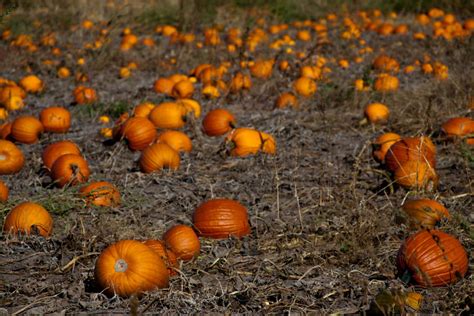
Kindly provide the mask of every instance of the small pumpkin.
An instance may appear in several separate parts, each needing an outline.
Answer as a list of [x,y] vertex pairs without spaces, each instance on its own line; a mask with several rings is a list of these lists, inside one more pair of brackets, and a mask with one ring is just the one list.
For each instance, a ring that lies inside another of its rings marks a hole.
[[165,143],[178,152],[191,152],[192,148],[192,144],[191,140],[187,135],[179,131],[170,130],[160,133],[157,139],[157,142]]
[[171,96],[177,99],[182,98],[191,98],[194,92],[194,86],[192,82],[188,79],[187,78],[184,80],[182,80],[176,83],[173,87],[171,92]]
[[160,170],[166,167],[174,170],[178,169],[180,164],[180,160],[179,153],[175,150],[165,143],[156,143],[144,149],[141,155],[139,162],[140,168],[142,172],[149,173]]
[[386,123],[388,120],[390,112],[388,107],[385,105],[381,103],[372,103],[368,105],[367,105],[364,111],[364,114],[368,121],[374,124],[379,123]]
[[3,140],[11,139],[10,134],[11,136],[11,130],[12,122],[8,122],[10,123],[5,123],[1,125],[0,126],[0,139],[5,139]]
[[202,236],[217,239],[229,238],[231,235],[239,238],[250,234],[250,227],[248,221],[248,216],[247,209],[237,201],[229,199],[214,199],[203,202],[194,212],[193,217],[193,223],[199,235]]
[[120,193],[116,187],[112,184],[103,180],[98,182],[93,182],[86,186],[81,188],[79,192],[81,197],[85,199],[87,205],[92,204],[96,206],[102,206],[107,207],[112,206],[116,206],[120,205],[121,199]]
[[185,99],[180,99],[175,102],[177,103],[185,108],[186,112],[186,114],[193,112],[195,118],[199,118],[201,114],[201,107],[199,103],[196,100],[184,98]]
[[305,97],[309,97],[313,95],[317,90],[317,86],[316,82],[312,79],[307,77],[300,77],[294,82],[293,87],[293,88],[297,94],[302,96]]
[[128,297],[134,294],[138,294],[158,288],[164,288],[168,286],[169,282],[169,276],[167,268],[165,264],[158,254],[149,247],[138,241],[132,240],[122,240],[104,249],[96,261],[94,273],[95,279],[100,288],[108,295],[112,295],[116,294],[122,297]]
[[441,231],[435,230],[423,230],[406,239],[399,250],[397,258],[397,266],[400,274],[409,274],[416,283],[423,287],[429,287],[446,286],[454,283],[463,278],[468,269],[468,261],[467,252],[458,239],[451,235]]
[[14,174],[18,172],[23,168],[25,160],[22,151],[13,143],[7,140],[0,140],[0,174],[5,175],[10,174]]
[[236,127],[236,121],[234,115],[226,109],[214,109],[207,113],[207,114],[203,120],[202,124],[204,133],[209,136],[220,136],[225,134],[231,130]]
[[23,233],[29,235],[33,232],[37,233],[42,236],[47,237],[51,235],[53,224],[53,220],[48,211],[38,204],[30,202],[23,202],[12,209],[5,218],[3,229],[4,233],[10,233],[14,234]]
[[400,185],[408,189],[425,189],[429,191],[433,191],[437,188],[439,179],[437,174],[435,170],[431,167],[429,163],[422,161],[413,160],[409,160],[401,164],[399,168],[395,170],[394,175],[395,181]]
[[275,154],[276,150],[276,144],[272,136],[263,132],[254,129],[248,128],[237,128],[230,133],[226,138],[226,143],[231,143],[232,147],[230,151],[231,156],[237,156],[244,157],[249,155],[258,153],[260,151],[270,154]]
[[81,85],[79,86],[78,86],[74,89],[73,94],[75,101],[78,104],[89,104],[93,103],[97,101],[97,94],[95,90],[95,89],[87,87]]
[[51,172],[52,179],[56,182],[59,187],[63,187],[68,184],[74,185],[78,183],[83,183],[87,181],[89,177],[90,173],[88,164],[85,159],[81,156],[76,154],[65,154],[57,158],[52,167]]
[[374,88],[376,91],[385,92],[390,92],[395,91],[398,89],[399,85],[399,81],[397,77],[386,74],[382,74],[375,80],[374,84]]
[[60,141],[49,145],[43,150],[42,157],[43,163],[45,167],[50,171],[55,161],[61,156],[67,154],[72,154],[81,155],[80,150],[78,146],[74,143],[66,140],[67,141]]
[[150,113],[149,117],[150,121],[154,124],[156,128],[169,129],[177,129],[181,128],[185,125],[186,111],[185,107],[177,103],[173,102],[165,102],[156,106]]
[[62,107],[49,107],[44,109],[40,113],[40,120],[46,132],[63,133],[67,132],[69,130],[71,123],[71,114],[66,108]]
[[126,140],[130,149],[134,151],[136,150],[140,151],[148,147],[156,138],[157,134],[156,129],[154,125],[149,119],[142,117],[131,117],[124,122],[118,134]]
[[177,268],[179,267],[176,255],[171,249],[167,248],[164,242],[160,240],[149,239],[142,242],[157,253],[167,266],[169,275],[172,276],[177,274]]
[[43,133],[44,129],[42,124],[39,120],[32,116],[20,116],[15,119],[12,124],[11,131],[11,137],[17,141],[21,143],[27,144],[31,144],[35,143],[39,140],[39,136]]
[[272,59],[268,60],[259,60],[257,61],[251,66],[249,68],[252,75],[257,78],[265,79],[269,78],[272,74],[273,70],[274,61],[275,60]]
[[373,67],[378,70],[386,72],[395,72],[395,73],[399,71],[399,63],[394,59],[384,54],[382,54],[377,57],[373,62]]
[[9,194],[9,190],[5,183],[4,182],[0,180],[0,202],[6,202],[8,199]]
[[402,210],[409,216],[410,224],[411,228],[425,228],[432,229],[437,224],[444,218],[449,218],[450,216],[449,212],[443,205],[436,201],[428,199],[417,199],[406,201],[402,206]]
[[169,95],[171,95],[172,90],[175,83],[171,80],[167,78],[158,78],[154,83],[154,88],[155,92],[164,94]]
[[430,139],[430,138],[422,136],[423,137],[407,137],[403,138],[392,145],[390,147],[385,156],[385,164],[389,171],[393,172],[406,161],[419,161],[428,163],[432,168],[436,168],[436,148]]
[[199,255],[200,249],[200,242],[198,237],[192,228],[186,225],[176,225],[167,230],[163,236],[163,239],[167,247],[168,247],[176,254],[177,258],[184,261],[188,261]]
[[375,160],[381,163],[385,162],[385,158],[386,154],[391,146],[402,138],[401,137],[400,135],[395,133],[386,133],[381,135],[376,139],[372,145],[373,149],[373,156]]
[[149,102],[145,102],[136,106],[133,111],[133,116],[139,117],[143,117],[148,118],[149,115],[155,106],[155,104]]
[[297,97],[293,94],[289,92],[284,92],[286,93],[282,93],[277,99],[275,105],[276,108],[280,108],[281,109],[290,106],[294,108],[298,108],[298,106],[299,106]]
[[44,87],[44,84],[42,80],[35,75],[30,75],[23,77],[19,82],[20,86],[27,92],[32,93],[38,93],[42,91]]

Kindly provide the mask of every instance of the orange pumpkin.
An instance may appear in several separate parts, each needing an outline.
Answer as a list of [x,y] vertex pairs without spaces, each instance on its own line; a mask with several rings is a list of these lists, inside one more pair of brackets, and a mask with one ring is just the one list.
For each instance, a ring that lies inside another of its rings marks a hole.
[[[4,104],[5,106],[8,102],[8,101],[14,98],[18,98],[22,100],[26,98],[26,91],[22,88],[21,87],[14,84],[8,84],[4,86],[0,86],[0,103]],[[13,109],[8,109],[11,110],[15,110]]]
[[203,120],[202,124],[204,133],[209,136],[220,136],[225,134],[233,129],[236,125],[236,121],[234,115],[226,109],[214,109],[207,113],[207,114]]
[[434,191],[437,187],[439,180],[435,170],[431,167],[429,163],[422,161],[413,160],[409,160],[401,164],[399,168],[395,170],[394,175],[395,181],[400,185],[408,189],[425,189],[429,191]]
[[150,240],[143,241],[143,243],[157,253],[167,266],[169,275],[172,276],[177,274],[177,268],[179,267],[176,255],[172,250],[166,247],[164,242],[160,240],[148,239]]
[[364,114],[368,121],[369,120],[372,124],[379,123],[387,123],[390,112],[389,109],[386,105],[379,103],[372,103],[368,105],[367,105],[364,111]]
[[42,158],[44,166],[50,171],[55,161],[61,156],[67,154],[72,154],[81,155],[80,150],[78,146],[74,143],[70,141],[61,141],[51,144],[44,149],[42,154]]
[[199,118],[201,114],[201,107],[199,103],[195,100],[191,99],[180,99],[175,102],[177,103],[185,108],[186,115],[187,114],[193,111],[195,119],[196,118]]
[[310,78],[306,77],[300,77],[294,82],[293,87],[293,88],[298,95],[300,95],[304,97],[309,97],[313,95],[317,90],[317,85],[315,81]]
[[436,147],[428,137],[406,137],[398,141],[391,146],[385,156],[385,163],[389,171],[394,171],[399,168],[402,164],[408,161],[419,161],[428,163],[432,168],[436,167]]
[[88,205],[92,204],[96,206],[106,206],[104,207],[112,206],[116,206],[120,205],[121,199],[120,193],[116,187],[112,184],[108,182],[104,181],[94,182],[86,186],[81,188],[79,192],[81,197],[82,197],[86,200],[86,204]]
[[12,123],[10,122],[2,125],[0,125],[0,139],[5,139],[3,140],[10,139],[11,139],[11,129]]
[[200,249],[200,242],[198,237],[192,228],[188,226],[184,225],[176,225],[171,228],[164,233],[163,239],[167,247],[168,247],[176,254],[177,258],[184,261],[188,261],[199,255]]
[[137,117],[143,117],[148,118],[149,115],[155,106],[155,104],[149,102],[145,102],[136,106],[133,111],[133,115]]
[[449,212],[443,205],[436,201],[428,199],[418,199],[414,200],[410,200],[406,202],[402,205],[402,209],[409,217],[410,222],[410,226],[417,229],[421,228],[425,228],[432,229],[437,224],[444,218],[449,218],[450,216]]
[[274,61],[275,60],[272,59],[268,60],[261,60],[257,61],[251,66],[249,68],[252,75],[258,78],[265,79],[269,78],[272,74],[273,70]]
[[430,287],[445,286],[456,283],[459,280],[464,277],[468,269],[468,261],[467,252],[458,239],[451,235],[437,230],[423,230],[406,239],[399,250],[397,258],[397,266],[400,274],[406,274],[411,275],[412,279],[419,285],[423,287]]
[[231,81],[229,88],[231,93],[237,93],[242,90],[246,90],[250,89],[252,84],[250,76],[242,74],[243,73],[239,72],[234,75],[234,76]]
[[374,60],[373,65],[374,68],[380,71],[387,72],[395,72],[395,73],[399,71],[399,63],[394,59],[386,55],[382,54],[383,55],[380,55]]
[[0,180],[0,202],[6,202],[8,199],[9,194],[9,190],[8,188],[3,181]]
[[135,294],[139,294],[159,288],[164,288],[168,286],[169,282],[169,276],[167,268],[165,264],[158,254],[149,247],[138,241],[132,240],[122,240],[109,246],[101,253],[96,262],[94,274],[97,284],[103,289],[106,294],[111,295],[117,294],[122,297],[128,297]]
[[78,86],[74,89],[73,93],[75,101],[78,104],[89,104],[93,103],[97,101],[97,95],[96,91],[92,88],[87,87],[83,86]]
[[168,145],[164,143],[156,143],[144,149],[139,161],[140,168],[144,173],[149,173],[160,170],[166,167],[174,170],[178,169],[180,164],[180,160],[179,153]]
[[395,143],[401,139],[401,136],[395,133],[386,133],[381,135],[377,138],[373,144],[373,156],[375,160],[381,163],[383,163],[385,159],[386,154],[391,146]]
[[157,139],[157,142],[165,143],[178,152],[191,152],[192,148],[192,144],[191,140],[187,135],[182,132],[178,131],[169,130],[160,134]]
[[182,128],[185,124],[186,109],[181,105],[177,103],[171,102],[165,102],[156,106],[150,113],[149,118],[152,123],[158,128],[167,129],[177,129]]
[[19,82],[20,86],[27,92],[32,93],[37,93],[42,91],[44,87],[44,83],[41,79],[34,75],[29,75],[27,76],[22,78]]
[[247,209],[237,201],[228,199],[213,199],[203,203],[194,211],[193,218],[193,224],[200,236],[208,237],[217,239],[228,238],[234,236],[239,238],[250,234],[250,227],[248,221],[248,216]]
[[64,133],[68,131],[70,127],[71,123],[71,116],[70,112],[66,109],[62,107],[50,107],[43,109],[40,113],[40,120],[46,132]]
[[461,137],[468,136],[466,135],[474,134],[474,120],[466,117],[456,117],[450,119],[443,124],[441,129],[444,134],[450,138]]
[[399,86],[399,82],[398,78],[387,74],[382,74],[384,75],[381,75],[375,80],[374,87],[376,91],[384,92],[388,92],[395,91],[397,90]]
[[276,154],[276,144],[272,136],[263,132],[254,129],[248,128],[237,128],[230,133],[226,138],[226,143],[231,143],[233,148],[231,148],[230,152],[231,156],[237,156],[244,157],[249,155],[258,153],[260,151],[270,154]]
[[14,174],[18,172],[23,168],[25,159],[23,154],[21,150],[17,146],[11,142],[7,140],[0,140],[0,174],[4,175],[9,174]]
[[143,117],[131,117],[124,122],[118,134],[126,140],[130,149],[134,151],[140,151],[146,148],[156,139],[157,133],[155,127],[152,122],[148,119]]
[[20,116],[15,119],[12,124],[11,131],[11,137],[17,141],[21,143],[28,144],[32,144],[37,142],[41,133],[43,133],[44,129],[42,124],[39,120],[32,116]]
[[37,233],[42,236],[47,237],[51,235],[53,224],[53,220],[49,212],[40,205],[30,202],[25,202],[18,205],[11,210],[5,218],[3,230],[6,233],[10,233],[14,234],[23,233],[29,235],[32,233]]
[[299,106],[298,101],[298,100],[295,95],[289,92],[285,92],[280,95],[276,101],[275,107],[280,109],[285,108],[289,106],[296,108]]
[[177,99],[180,98],[191,98],[194,92],[194,86],[192,82],[188,79],[187,78],[184,80],[182,80],[176,83],[173,87],[171,92],[171,96]]
[[89,167],[87,163],[84,158],[79,155],[75,154],[65,154],[57,158],[52,167],[51,172],[51,176],[56,183],[59,187],[63,187],[68,184],[74,185],[78,183],[83,183],[87,181],[89,177],[90,173]]

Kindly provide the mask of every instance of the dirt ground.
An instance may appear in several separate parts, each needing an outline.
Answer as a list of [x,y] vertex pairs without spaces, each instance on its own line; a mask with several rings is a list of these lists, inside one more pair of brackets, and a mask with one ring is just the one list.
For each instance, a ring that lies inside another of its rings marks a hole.
[[[274,103],[279,93],[289,91],[298,73],[297,58],[287,57],[293,69],[288,75],[275,70],[270,80],[254,79],[250,92],[209,100],[197,92],[193,98],[200,102],[204,114],[213,108],[224,107],[234,113],[240,127],[253,127],[273,135],[277,142],[277,154],[272,156],[261,154],[245,158],[224,157],[218,153],[223,139],[206,137],[201,130],[201,117],[182,129],[193,141],[193,152],[183,156],[179,170],[145,174],[140,172],[137,163],[140,153],[129,151],[124,143],[107,144],[99,132],[98,116],[106,114],[117,118],[117,108],[131,109],[145,99],[157,103],[167,99],[153,92],[153,80],[178,72],[187,73],[204,61],[217,65],[224,60],[232,61],[231,73],[238,71],[238,55],[229,55],[224,49],[171,44],[163,37],[131,25],[138,36],[151,35],[157,40],[157,46],[150,48],[140,46],[125,54],[118,50],[120,26],[111,25],[111,41],[100,50],[83,50],[83,44],[94,39],[95,32],[56,30],[61,57],[51,56],[49,48],[42,47],[33,54],[0,41],[0,76],[16,81],[26,74],[27,66],[46,83],[45,91],[40,95],[28,95],[25,109],[10,114],[10,119],[23,114],[37,115],[42,108],[54,105],[67,106],[73,116],[72,129],[66,134],[44,134],[39,143],[31,145],[18,144],[28,161],[19,174],[0,177],[11,189],[10,201],[0,205],[2,217],[21,201],[36,201],[53,213],[54,227],[52,238],[0,236],[0,314],[95,313],[197,313],[353,314],[375,313],[374,298],[383,291],[415,291],[423,295],[422,313],[473,314],[474,294],[472,250],[474,245],[473,149],[459,143],[446,142],[439,133],[440,125],[452,116],[473,116],[467,106],[474,95],[474,52],[473,37],[450,41],[438,40],[414,41],[411,35],[418,27],[412,15],[398,17],[410,24],[410,35],[381,36],[373,32],[364,32],[361,37],[375,50],[360,63],[352,63],[347,70],[332,64],[329,79],[318,82],[318,91],[313,97],[301,100],[301,109],[274,110]],[[177,223],[192,225],[192,212],[203,201],[216,197],[236,199],[248,208],[252,232],[243,239],[213,240],[201,239],[202,247],[199,257],[181,265],[179,275],[171,279],[169,288],[144,294],[139,300],[106,297],[95,288],[93,278],[94,264],[101,250],[118,240],[160,238],[165,230]],[[399,206],[407,199],[415,197],[436,198],[450,210],[453,217],[439,228],[456,236],[470,253],[470,268],[465,278],[453,285],[440,288],[422,288],[402,282],[397,276],[396,257],[402,241],[412,233]],[[437,169],[441,184],[435,193],[409,191],[396,187],[393,193],[380,165],[373,160],[371,143],[380,133],[392,131],[405,136],[430,135],[437,146]],[[42,170],[41,151],[50,143],[64,138],[78,143],[91,168],[91,180],[105,180],[114,183],[121,191],[123,204],[114,208],[87,207],[77,195],[78,187],[59,189],[51,185],[52,179]],[[442,81],[418,71],[411,74],[399,73],[400,89],[396,93],[354,92],[353,81],[365,74],[374,79],[371,62],[382,51],[397,59],[403,67],[426,55],[449,66],[449,79]],[[57,60],[77,72],[75,60],[83,55],[87,62],[83,68],[90,78],[88,85],[99,91],[100,103],[90,106],[71,106],[75,78],[59,79],[55,68],[41,64],[44,59]],[[355,50],[349,42],[340,39],[338,26],[330,29],[331,44],[318,47],[313,53],[330,58],[355,58]],[[387,104],[391,111],[390,123],[380,126],[358,125],[366,104],[378,101]],[[139,66],[129,79],[118,78],[119,68],[134,60]],[[271,50],[263,47],[250,55],[249,59],[276,54]],[[53,29],[46,24],[34,31],[34,39]],[[297,50],[309,52],[313,44],[298,42]],[[177,58],[176,65],[169,65],[169,58]]]

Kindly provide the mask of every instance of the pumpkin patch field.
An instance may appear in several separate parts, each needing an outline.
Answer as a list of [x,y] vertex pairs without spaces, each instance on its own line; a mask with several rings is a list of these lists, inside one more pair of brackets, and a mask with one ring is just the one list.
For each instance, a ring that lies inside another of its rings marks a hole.
[[223,1],[128,1],[124,0],[32,1],[0,1],[0,309],[0,314],[250,314],[474,314],[474,9],[468,1],[366,1]]

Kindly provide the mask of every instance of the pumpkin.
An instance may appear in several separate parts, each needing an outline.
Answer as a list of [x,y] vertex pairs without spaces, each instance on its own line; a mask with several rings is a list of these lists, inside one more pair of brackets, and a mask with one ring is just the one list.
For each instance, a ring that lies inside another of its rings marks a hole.
[[173,87],[171,92],[171,96],[177,99],[180,98],[189,98],[193,95],[194,91],[194,86],[192,82],[186,78],[185,80],[182,80],[176,83]]
[[173,88],[174,86],[174,85],[181,81],[185,80],[189,80],[189,79],[186,75],[177,73],[172,75],[167,78],[172,81],[174,83]]
[[251,66],[249,68],[252,75],[258,78],[265,79],[269,78],[272,74],[274,62],[273,58],[269,60],[261,60],[257,61]]
[[55,161],[61,156],[67,154],[72,154],[81,155],[80,150],[78,146],[74,143],[66,140],[67,141],[61,141],[51,144],[44,149],[42,154],[42,158],[44,166],[50,171]]
[[453,236],[444,232],[436,230],[423,230],[406,239],[399,250],[397,258],[397,266],[400,274],[409,273],[414,281],[419,285],[423,287],[429,287],[444,286],[455,283],[459,280],[464,277],[468,269],[468,259],[466,251],[459,241]]
[[232,79],[229,88],[231,93],[237,93],[242,90],[246,90],[250,89],[252,84],[250,76],[242,74],[241,72],[237,72]]
[[44,83],[41,79],[34,75],[29,75],[27,76],[22,78],[19,82],[20,86],[27,92],[32,93],[37,93],[42,91],[44,87]]
[[87,181],[90,174],[88,163],[80,155],[74,154],[65,154],[56,159],[56,160],[52,166],[51,171],[51,175],[53,179],[59,187],[63,187],[68,184],[73,185],[77,183],[82,183]]
[[226,138],[226,142],[233,145],[230,152],[231,156],[237,156],[244,157],[249,155],[258,153],[260,151],[271,154],[275,154],[276,150],[276,145],[274,140],[272,136],[263,132],[254,129],[248,128],[237,128],[230,133]]
[[282,93],[277,99],[275,105],[276,108],[281,108],[279,109],[285,108],[289,106],[296,108],[299,106],[298,101],[298,100],[295,95],[289,92],[284,92],[286,93]]
[[85,199],[87,205],[92,204],[96,206],[116,206],[120,205],[121,199],[120,193],[116,187],[112,184],[108,182],[104,181],[94,182],[86,186],[81,188],[79,192],[81,197]]
[[195,100],[191,99],[180,99],[175,102],[177,103],[185,108],[186,114],[193,112],[195,118],[199,118],[201,114],[201,107],[199,103]]
[[0,126],[0,139],[10,139],[11,132],[11,128],[12,124],[11,122],[7,123],[6,123]]
[[157,133],[154,125],[149,119],[142,117],[131,117],[124,122],[118,134],[126,140],[130,149],[134,151],[140,151],[144,149],[150,145],[156,138]]
[[207,113],[207,114],[203,120],[202,124],[204,133],[209,136],[220,136],[225,134],[233,129],[236,125],[236,121],[234,115],[225,109],[214,109]]
[[48,211],[38,204],[30,202],[25,202],[18,205],[11,210],[5,218],[3,230],[6,233],[10,233],[14,234],[23,233],[29,235],[32,233],[37,233],[42,236],[47,237],[51,235],[53,224],[53,220]]
[[168,286],[169,282],[169,276],[166,265],[156,252],[149,247],[138,241],[132,240],[122,240],[104,249],[96,261],[94,274],[96,282],[105,293],[109,295],[117,294],[122,297],[128,297],[134,294],[138,294],[158,288],[164,288]]
[[392,145],[389,149],[385,156],[385,163],[389,171],[394,171],[399,168],[400,165],[409,160],[427,162],[431,167],[436,168],[436,149],[430,138],[422,136],[423,137],[409,137],[403,138]]
[[160,170],[166,167],[174,170],[178,169],[180,164],[180,160],[179,153],[175,150],[165,143],[156,143],[144,149],[142,153],[139,162],[140,168],[144,173],[149,173]]
[[431,167],[429,163],[422,161],[413,160],[409,160],[401,164],[399,168],[395,170],[394,175],[395,180],[399,185],[408,189],[425,189],[429,191],[434,191],[437,187],[439,180],[435,170]]
[[171,102],[165,102],[156,106],[150,113],[149,118],[152,123],[158,128],[167,129],[177,129],[181,128],[185,125],[185,121],[186,109],[181,105],[177,103]]
[[208,237],[218,239],[227,238],[231,236],[234,236],[239,238],[250,234],[250,227],[248,221],[247,209],[237,201],[228,199],[213,199],[203,203],[194,211],[193,218],[193,223],[195,228],[200,236]]
[[450,119],[443,124],[441,129],[444,134],[450,138],[461,137],[468,136],[466,135],[474,134],[474,120],[466,117],[456,117]]
[[0,180],[0,202],[6,202],[8,199],[9,194],[9,190],[8,188],[3,181]]
[[[8,84],[4,86],[0,86],[0,103],[6,105],[8,101],[14,98],[16,98],[22,100],[26,98],[26,91],[22,88],[19,86],[12,84]],[[8,110],[15,110],[13,109],[12,109],[7,107]]]
[[71,123],[71,116],[70,112],[66,109],[62,107],[50,107],[43,109],[40,113],[40,120],[46,132],[64,133],[68,131],[70,127]]
[[212,84],[207,84],[205,85],[204,85],[201,91],[202,95],[206,97],[207,98],[212,99],[220,97],[220,91],[217,87]]
[[152,250],[156,252],[165,263],[168,269],[168,272],[170,276],[176,275],[177,273],[176,269],[179,267],[176,255],[172,250],[166,247],[164,242],[160,240],[149,239],[142,242],[147,246],[150,247]]
[[398,89],[399,85],[399,81],[397,77],[386,74],[382,74],[375,80],[374,85],[374,89],[377,91],[384,92],[388,92],[395,91]]
[[7,140],[0,140],[0,174],[5,175],[10,174],[14,174],[18,172],[23,168],[25,159],[23,154],[21,150],[13,143]]
[[444,218],[449,218],[450,216],[449,212],[443,205],[436,201],[428,199],[418,199],[406,201],[402,206],[402,210],[409,216],[410,224],[411,228],[425,228],[432,229],[437,224]]
[[191,140],[187,135],[182,132],[178,131],[169,130],[160,134],[157,139],[158,142],[165,143],[178,152],[191,152],[192,148],[192,144]]
[[197,235],[191,227],[184,225],[176,225],[166,231],[164,235],[163,234],[163,239],[167,247],[168,247],[176,254],[177,258],[184,261],[188,261],[199,255],[200,249],[200,242]]
[[373,149],[373,156],[375,160],[381,163],[383,163],[385,159],[386,154],[391,146],[395,143],[401,139],[401,136],[395,133],[386,133],[381,135],[376,139],[372,145]]
[[395,73],[399,71],[399,63],[394,59],[386,55],[382,54],[377,57],[373,62],[373,68],[385,72],[395,72]]
[[317,85],[315,81],[310,78],[306,77],[300,77],[294,82],[293,87],[294,91],[299,95],[303,96],[304,97],[309,97],[313,95],[317,90]]
[[73,92],[74,98],[76,103],[79,104],[89,104],[93,103],[97,101],[97,95],[96,91],[92,88],[87,87],[80,85],[75,88]]
[[0,108],[0,121],[6,120],[8,117],[8,110],[4,108]]
[[20,116],[15,119],[12,124],[11,129],[11,137],[17,141],[21,143],[28,144],[32,144],[37,142],[41,133],[43,133],[44,129],[42,124],[39,120],[32,116]]
[[133,111],[133,116],[139,117],[143,117],[148,118],[149,115],[155,106],[155,104],[149,102],[145,102],[136,106]]
[[374,124],[377,123],[387,123],[390,112],[389,109],[386,105],[379,103],[372,103],[368,105],[367,105],[364,111],[364,114],[368,121],[369,121]]

